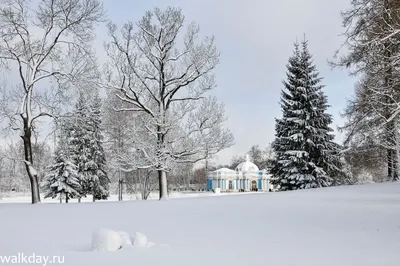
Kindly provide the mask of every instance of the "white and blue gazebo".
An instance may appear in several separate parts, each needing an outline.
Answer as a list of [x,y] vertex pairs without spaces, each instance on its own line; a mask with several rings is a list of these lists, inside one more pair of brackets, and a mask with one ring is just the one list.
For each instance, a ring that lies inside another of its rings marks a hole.
[[250,162],[250,157],[246,154],[246,160],[238,165],[235,170],[223,168],[210,172],[208,176],[208,180],[207,189],[210,191],[214,191],[218,187],[222,192],[255,191],[273,191],[273,186],[269,182],[271,175],[265,170],[260,170],[254,163]]

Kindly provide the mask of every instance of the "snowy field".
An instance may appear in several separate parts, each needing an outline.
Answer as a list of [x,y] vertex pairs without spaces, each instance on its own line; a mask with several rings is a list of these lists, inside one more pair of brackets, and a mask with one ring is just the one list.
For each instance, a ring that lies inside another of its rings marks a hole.
[[[0,203],[31,203],[31,198],[29,194],[23,193],[15,193],[11,192],[4,195],[0,198]],[[170,192],[169,197],[174,199],[177,198],[204,197],[207,196],[219,196],[211,192]],[[129,201],[141,199],[141,194],[123,194],[123,201]],[[48,198],[44,199],[44,195],[42,193],[41,198],[41,203],[59,203],[59,199],[55,198],[56,199]],[[158,192],[152,192],[149,196],[148,200],[158,200],[159,196]],[[118,201],[118,194],[112,194],[107,201]],[[92,196],[88,196],[87,198],[82,198],[82,202],[92,202]],[[76,203],[79,201],[76,199],[70,199],[68,203]],[[229,195],[224,193],[222,195]],[[104,202],[103,200],[99,202]]]
[[[234,195],[225,197],[206,197],[179,199],[164,201],[139,201],[66,204],[0,204],[0,256],[11,256],[19,253],[49,256],[64,256],[65,261],[63,265],[80,266],[139,266],[216,265],[245,266],[249,265],[278,266],[400,266],[400,182],[392,183],[318,189],[291,192],[271,193],[256,193],[248,195]],[[125,231],[133,235],[137,232],[145,234],[155,245],[148,248],[129,248],[111,252],[90,252],[92,232],[100,228]]]

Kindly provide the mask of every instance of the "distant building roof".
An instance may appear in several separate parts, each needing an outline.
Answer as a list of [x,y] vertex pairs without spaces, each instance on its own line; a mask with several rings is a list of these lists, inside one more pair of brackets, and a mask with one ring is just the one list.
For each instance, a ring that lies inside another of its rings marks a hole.
[[259,172],[259,169],[254,163],[250,162],[250,156],[247,154],[246,153],[245,162],[240,163],[236,168],[235,170],[238,172],[246,173],[248,172],[252,173],[257,172]]

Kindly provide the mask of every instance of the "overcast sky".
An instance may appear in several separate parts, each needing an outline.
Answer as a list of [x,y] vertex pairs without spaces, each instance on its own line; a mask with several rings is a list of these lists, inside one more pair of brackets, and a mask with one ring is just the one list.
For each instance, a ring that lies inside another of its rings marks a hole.
[[[195,20],[200,26],[202,35],[215,35],[217,46],[221,53],[220,63],[217,68],[216,73],[218,86],[213,93],[224,102],[229,119],[227,125],[234,135],[236,144],[220,153],[218,163],[229,163],[232,155],[244,155],[252,145],[257,144],[264,148],[274,138],[274,118],[280,116],[281,112],[278,104],[288,58],[293,53],[293,42],[297,39],[302,41],[304,33],[309,41],[309,48],[326,86],[325,90],[331,107],[329,111],[334,117],[333,129],[344,122],[339,116],[346,103],[346,99],[352,95],[354,79],[348,76],[347,71],[338,69],[332,70],[326,61],[331,59],[344,40],[341,35],[343,31],[340,13],[349,6],[350,0],[323,1],[319,0],[249,0],[245,1],[223,0],[203,0],[199,1],[177,0],[150,0],[142,1],[120,0],[106,0],[104,4],[108,12],[108,18],[118,25],[122,25],[126,21],[138,21],[146,11],[158,6],[162,8],[168,5],[181,7],[188,23]],[[107,35],[102,28],[98,35],[99,44]],[[337,136],[337,141],[341,141],[341,136]]]

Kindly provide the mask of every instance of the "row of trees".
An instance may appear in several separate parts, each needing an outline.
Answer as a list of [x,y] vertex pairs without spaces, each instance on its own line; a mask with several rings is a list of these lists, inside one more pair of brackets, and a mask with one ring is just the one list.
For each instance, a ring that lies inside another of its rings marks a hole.
[[[95,38],[95,27],[106,19],[103,6],[99,0],[43,0],[36,2],[25,0],[7,0],[0,3],[0,61],[4,70],[10,70],[18,83],[10,79],[2,86],[1,116],[7,119],[10,131],[18,130],[24,146],[24,156],[20,160],[24,164],[30,183],[33,204],[40,202],[39,177],[32,147],[32,134],[44,131],[39,122],[64,116],[72,98],[76,98],[76,92],[87,86],[105,88],[109,97],[106,104],[112,112],[105,122],[106,143],[112,145],[115,152],[110,160],[112,174],[140,169],[157,173],[160,198],[167,198],[167,174],[178,164],[193,163],[210,158],[223,149],[233,145],[233,136],[224,126],[226,118],[223,105],[215,98],[207,96],[207,92],[216,87],[213,71],[219,62],[219,53],[215,46],[213,37],[199,38],[199,26],[192,22],[184,29],[185,19],[179,8],[155,9],[146,13],[137,23],[126,22],[119,31],[113,22],[108,23],[109,39],[105,46],[108,60],[102,68],[98,68],[92,42]],[[59,164],[66,152],[57,152],[59,159],[54,163]],[[64,164],[65,169],[72,172],[72,165]],[[83,169],[75,160],[78,172]],[[66,146],[60,139],[57,146]],[[90,193],[95,193],[93,186]]]

